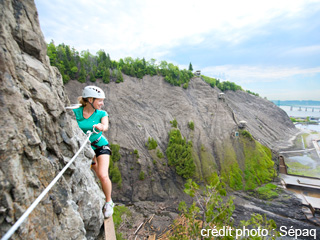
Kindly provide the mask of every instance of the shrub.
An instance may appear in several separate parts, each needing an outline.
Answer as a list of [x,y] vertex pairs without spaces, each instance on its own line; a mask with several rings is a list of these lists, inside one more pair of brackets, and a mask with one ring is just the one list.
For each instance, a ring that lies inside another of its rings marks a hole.
[[117,164],[113,165],[112,169],[110,169],[110,176],[111,180],[113,183],[117,183],[120,188],[122,183],[122,178],[121,173],[117,165],[115,165]]
[[169,122],[171,123],[172,127],[177,128],[178,124],[176,119],[173,120]]
[[241,130],[240,133],[241,135],[249,139],[250,140],[254,140],[251,134],[249,134],[251,133],[246,130]]
[[149,137],[148,139],[148,143],[147,141],[146,145],[148,148],[148,150],[156,149],[158,145],[156,141],[157,140],[153,140],[155,139]]
[[119,240],[123,240],[122,233],[118,232],[118,230],[122,223],[126,218],[127,217],[131,217],[132,215],[130,211],[127,207],[123,206],[115,206],[114,209],[114,213],[112,217],[113,217],[114,224],[116,231],[116,239]]
[[194,122],[192,121],[190,121],[188,125],[188,127],[192,130],[194,130]]
[[163,154],[158,148],[157,153],[157,157],[162,158],[165,156]]
[[110,144],[110,148],[112,152],[112,154],[110,158],[110,163],[109,167],[110,171],[110,178],[113,183],[117,183],[120,188],[122,183],[122,178],[121,173],[116,163],[116,162],[120,160],[121,156],[119,152],[120,148],[120,145],[114,144]]
[[139,159],[139,154],[137,148],[136,150],[135,148],[134,153],[137,159],[138,157]]
[[142,171],[140,171],[139,176],[139,180],[144,180],[145,178],[145,173]]
[[110,148],[112,152],[111,159],[114,162],[116,162],[120,160],[121,156],[119,152],[120,148],[120,145],[114,144],[110,144]]

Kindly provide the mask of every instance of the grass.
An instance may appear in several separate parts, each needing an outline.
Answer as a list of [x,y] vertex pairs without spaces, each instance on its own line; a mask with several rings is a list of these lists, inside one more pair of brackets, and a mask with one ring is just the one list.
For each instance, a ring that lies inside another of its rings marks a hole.
[[124,240],[123,236],[122,238],[122,233],[120,233],[118,229],[122,223],[125,218],[126,220],[126,217],[131,217],[131,215],[132,215],[130,211],[127,207],[123,206],[115,206],[114,209],[113,219],[115,228],[116,230],[116,239],[119,240]]
[[253,189],[260,185],[271,181],[275,173],[274,167],[274,163],[272,160],[271,150],[268,148],[262,145],[258,142],[254,140],[254,141],[249,140],[249,141],[244,138],[243,143],[245,155],[245,167],[244,171],[245,177],[245,190]]
[[271,200],[275,198],[279,195],[277,191],[278,187],[276,185],[269,183],[265,185],[256,189],[257,194],[260,199],[269,200]]

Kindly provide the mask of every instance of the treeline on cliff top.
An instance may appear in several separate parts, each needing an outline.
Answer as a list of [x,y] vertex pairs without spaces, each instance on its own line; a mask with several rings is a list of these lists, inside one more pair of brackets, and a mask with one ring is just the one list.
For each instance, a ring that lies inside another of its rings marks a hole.
[[[188,70],[184,69],[180,71],[179,67],[165,61],[161,61],[159,65],[154,58],[148,61],[142,58],[143,59],[127,57],[118,61],[112,60],[109,55],[103,50],[99,50],[94,56],[87,50],[80,53],[73,48],[63,43],[56,46],[52,40],[47,46],[47,53],[50,59],[51,65],[57,67],[62,75],[64,85],[70,80],[77,80],[83,83],[89,79],[92,83],[93,82],[100,78],[104,83],[108,83],[113,80],[117,83],[123,82],[123,73],[129,76],[136,77],[141,79],[146,75],[154,76],[155,75],[161,75],[169,83],[174,86],[181,86],[186,89],[190,80],[194,76],[191,62]],[[201,75],[202,79],[208,83],[212,87],[216,87],[223,91],[230,90],[234,91],[238,90],[242,90],[241,86],[237,85],[233,82],[225,81]],[[248,93],[258,96],[259,95],[247,90]]]

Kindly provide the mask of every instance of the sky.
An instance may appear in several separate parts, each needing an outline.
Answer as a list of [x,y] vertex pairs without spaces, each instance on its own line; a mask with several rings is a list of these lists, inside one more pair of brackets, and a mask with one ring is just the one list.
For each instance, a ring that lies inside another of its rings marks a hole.
[[35,0],[41,28],[47,43],[54,41],[55,45],[63,43],[79,51],[88,50],[95,55],[98,50],[104,50],[113,60],[128,57],[150,60],[155,59],[159,62],[164,60],[186,70],[191,62],[194,70],[200,70],[203,75],[233,82],[245,89],[256,93],[270,100],[320,100],[320,0],[241,0],[110,0]]

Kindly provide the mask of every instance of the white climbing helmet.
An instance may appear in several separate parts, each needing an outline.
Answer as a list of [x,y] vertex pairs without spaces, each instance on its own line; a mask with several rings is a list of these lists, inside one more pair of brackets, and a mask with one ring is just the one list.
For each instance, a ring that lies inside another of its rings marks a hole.
[[103,98],[104,100],[105,96],[105,95],[102,89],[98,87],[94,86],[87,86],[83,89],[82,96],[84,98],[92,97],[95,98]]

